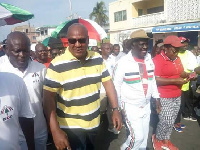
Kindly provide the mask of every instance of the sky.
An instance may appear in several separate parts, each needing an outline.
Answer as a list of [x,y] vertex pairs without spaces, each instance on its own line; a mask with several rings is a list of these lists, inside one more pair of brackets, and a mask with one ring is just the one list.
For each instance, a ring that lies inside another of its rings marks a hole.
[[[67,20],[68,19],[66,18],[70,16],[69,1],[70,0],[0,0],[1,3],[8,3],[17,6],[30,12],[34,14],[34,18],[30,20],[29,20],[31,26],[40,27],[46,25],[58,25],[63,22]],[[100,0],[71,0],[72,6],[72,13],[75,13],[82,18],[87,19],[89,18],[89,14],[91,13],[97,2],[100,2]],[[27,25],[28,21],[27,21],[23,23],[19,23],[15,25],[11,25],[1,26],[0,29],[0,41],[1,41],[6,38],[9,33],[11,32],[11,28],[15,27],[16,26]],[[115,0],[104,0],[107,10],[110,2],[117,1]]]

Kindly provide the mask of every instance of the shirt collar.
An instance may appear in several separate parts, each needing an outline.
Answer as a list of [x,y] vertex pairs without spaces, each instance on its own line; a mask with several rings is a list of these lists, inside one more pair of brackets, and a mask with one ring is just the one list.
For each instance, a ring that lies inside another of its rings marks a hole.
[[[66,57],[70,60],[79,60],[77,58],[73,56],[71,52],[69,51],[69,47],[67,47],[65,53],[63,54],[67,56]],[[93,53],[95,53],[88,50],[87,51],[87,55],[85,60],[87,60],[94,56]]]
[[173,61],[177,60],[177,56],[175,60],[172,60],[168,57],[166,55],[163,50],[162,50],[160,54],[161,54],[161,55],[166,61],[170,61],[175,62]]
[[[136,62],[132,55],[131,51],[129,51],[129,53],[127,55],[129,61],[133,61]],[[148,51],[144,58],[144,61],[148,61],[149,59],[149,58],[148,54],[149,56]]]

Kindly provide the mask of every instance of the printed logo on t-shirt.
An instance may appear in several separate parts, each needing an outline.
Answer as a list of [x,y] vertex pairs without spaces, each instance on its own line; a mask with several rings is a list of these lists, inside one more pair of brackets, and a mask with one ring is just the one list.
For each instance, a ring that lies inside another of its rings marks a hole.
[[32,76],[33,80],[33,84],[34,83],[40,82],[39,77],[40,77],[38,73],[36,71],[35,74],[34,72]]
[[13,116],[14,110],[15,109],[10,106],[5,105],[2,109],[1,112],[1,117],[3,121],[7,121],[11,119]]

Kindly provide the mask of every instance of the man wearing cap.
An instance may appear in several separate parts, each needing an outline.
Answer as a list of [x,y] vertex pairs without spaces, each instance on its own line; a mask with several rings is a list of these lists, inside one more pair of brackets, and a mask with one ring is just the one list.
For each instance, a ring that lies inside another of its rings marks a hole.
[[[181,119],[181,113],[185,121],[186,120],[193,121],[197,121],[197,120],[194,116],[194,114],[192,100],[190,97],[189,84],[191,82],[188,82],[182,86],[181,91],[181,105],[177,118],[175,122],[174,129],[179,132],[182,132],[182,128],[186,128],[184,127],[186,126],[180,123]],[[198,64],[195,56],[191,51],[187,50],[188,46],[190,40],[184,37],[179,37],[179,40],[180,38],[182,44],[184,45],[180,50],[178,54],[178,55],[180,58],[183,65],[184,69],[185,72],[190,73],[194,72],[195,68],[198,67]]]
[[126,123],[128,136],[125,143],[121,147],[122,150],[129,149],[136,149],[134,150],[142,149],[146,149],[149,129],[150,112],[150,102],[151,96],[158,100],[157,104],[158,112],[160,108],[159,101],[159,94],[157,90],[157,87],[154,74],[154,65],[152,60],[150,54],[147,53],[148,45],[148,41],[149,37],[147,35],[144,30],[138,30],[132,33],[131,38],[130,44],[131,50],[128,54],[120,59],[114,69],[113,78],[115,86],[118,96],[118,102],[122,110],[123,115]]
[[159,114],[159,121],[157,127],[156,132],[157,133],[152,136],[153,146],[155,150],[166,149],[178,149],[170,142],[170,138],[173,127],[174,122],[177,116],[178,112],[180,108],[181,98],[181,86],[187,82],[188,81],[183,79],[189,76],[188,75],[188,74],[184,72],[183,66],[179,57],[177,56],[180,48],[181,47],[183,46],[180,39],[176,36],[172,35],[167,37],[164,41],[164,48],[159,55],[156,55],[153,59],[155,66],[155,74],[158,87],[158,90],[160,94],[161,111]]

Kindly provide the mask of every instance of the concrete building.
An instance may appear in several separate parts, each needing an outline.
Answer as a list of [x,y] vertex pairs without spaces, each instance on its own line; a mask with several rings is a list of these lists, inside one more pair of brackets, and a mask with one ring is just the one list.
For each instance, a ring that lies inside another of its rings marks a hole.
[[57,26],[51,26],[45,25],[47,26],[39,27],[35,30],[38,32],[39,32],[39,36],[36,38],[38,42],[42,42],[45,38],[50,37],[52,32],[56,29]]
[[[192,45],[200,45],[199,34],[200,36],[200,22],[199,24],[200,18],[200,0],[118,0],[114,2],[111,2],[109,5],[110,32],[110,40],[112,44],[117,43],[121,44],[123,40],[129,37],[133,30],[137,29],[142,28],[147,32],[152,32],[154,41],[158,39],[164,39],[167,35],[174,34],[180,36],[184,36],[191,39]],[[151,41],[151,45],[153,45],[153,41]]]
[[34,26],[26,25],[22,25],[24,26],[18,26],[11,29],[12,33],[14,31],[18,31],[26,33],[30,40],[33,45],[33,43],[37,43],[36,37],[37,38],[39,36],[39,32],[37,32]]

